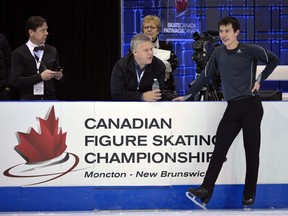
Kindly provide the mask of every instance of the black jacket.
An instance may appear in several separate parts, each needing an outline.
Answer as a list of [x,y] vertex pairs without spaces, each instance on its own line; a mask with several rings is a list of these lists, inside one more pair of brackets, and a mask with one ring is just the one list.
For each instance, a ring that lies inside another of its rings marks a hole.
[[161,49],[171,51],[171,53],[170,57],[167,61],[171,64],[172,72],[170,73],[169,80],[168,78],[165,82],[165,88],[164,86],[165,91],[163,92],[165,95],[165,100],[172,100],[175,96],[176,90],[174,78],[173,73],[177,67],[178,65],[178,61],[177,57],[174,52],[172,45],[172,44],[167,41],[165,41],[159,40],[159,49]]
[[[41,99],[46,100],[56,100],[56,93],[55,86],[56,82],[62,82],[55,79],[44,81],[44,95],[33,95],[33,89],[34,85],[42,81],[40,74],[41,73],[37,73],[37,69],[35,59],[26,44],[24,44],[19,47],[13,51],[12,56],[11,74],[11,78],[13,85],[21,90],[21,98],[25,100],[37,100]],[[52,46],[45,44],[44,55],[43,53],[42,61],[46,67],[48,69],[52,70],[56,68],[59,64],[58,54],[56,48]]]
[[153,79],[156,77],[160,85],[160,90],[164,90],[165,78],[165,66],[163,62],[159,59],[155,57],[153,57],[152,63],[148,65],[142,78],[140,84],[138,91],[137,88],[138,84],[137,80],[134,57],[132,53],[129,53],[128,55],[121,59],[117,61],[112,71],[111,80],[111,96],[113,100],[124,101],[140,101],[143,93],[147,91],[151,91],[152,87]]
[[176,55],[175,54],[172,46],[171,43],[167,42],[168,41],[163,41],[159,40],[159,49],[161,49],[171,51],[171,54],[169,59],[168,60],[168,61],[171,65],[172,71],[173,73],[176,68],[177,68],[178,64],[178,60]]

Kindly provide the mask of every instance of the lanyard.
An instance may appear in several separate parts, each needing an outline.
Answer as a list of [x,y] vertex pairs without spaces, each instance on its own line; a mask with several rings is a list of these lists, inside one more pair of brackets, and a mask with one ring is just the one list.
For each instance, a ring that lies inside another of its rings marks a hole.
[[140,84],[140,82],[144,74],[145,70],[141,72],[140,76],[137,69],[136,71],[137,81],[137,90],[139,90]]
[[33,51],[34,56],[36,63],[37,73],[39,73],[39,69],[41,64],[41,62],[43,55],[43,50],[42,52],[40,51],[36,51],[38,52]]

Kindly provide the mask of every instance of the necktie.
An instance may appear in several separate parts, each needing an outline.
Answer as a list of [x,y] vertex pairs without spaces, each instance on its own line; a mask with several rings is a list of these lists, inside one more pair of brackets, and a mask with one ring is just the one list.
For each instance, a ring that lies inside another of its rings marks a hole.
[[36,52],[40,50],[44,50],[45,47],[43,46],[45,45],[41,45],[41,46],[34,47],[34,50],[32,51]]

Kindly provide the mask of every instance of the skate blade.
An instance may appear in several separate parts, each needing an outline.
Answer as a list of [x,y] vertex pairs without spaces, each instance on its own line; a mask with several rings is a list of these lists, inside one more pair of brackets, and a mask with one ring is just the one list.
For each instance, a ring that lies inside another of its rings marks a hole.
[[207,210],[206,206],[205,208],[206,204],[205,203],[201,203],[196,200],[196,196],[195,196],[191,193],[190,192],[186,192],[186,197],[189,199],[195,204],[201,208],[205,210]]

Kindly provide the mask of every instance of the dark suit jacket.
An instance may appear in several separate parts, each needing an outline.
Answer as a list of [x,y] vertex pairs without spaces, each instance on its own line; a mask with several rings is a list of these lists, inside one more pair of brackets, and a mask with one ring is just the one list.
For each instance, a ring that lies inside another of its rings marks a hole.
[[[56,100],[55,82],[60,82],[55,79],[47,80],[49,81],[44,81],[44,95],[33,95],[33,86],[38,83],[42,81],[40,74],[41,72],[41,66],[40,69],[40,73],[37,73],[37,70],[35,58],[31,53],[29,49],[25,43],[12,52],[11,67],[11,76],[12,84],[17,88],[21,89],[21,98],[25,100],[41,100],[39,99],[48,100]],[[46,68],[52,70],[56,68],[59,64],[58,54],[56,48],[45,43],[44,55],[43,53],[42,61]]]
[[118,61],[114,66],[111,77],[111,95],[113,100],[126,101],[140,101],[141,97],[144,92],[152,90],[152,85],[154,78],[158,78],[157,79],[160,85],[161,92],[164,88],[165,80],[165,66],[163,62],[159,59],[155,57],[153,57],[152,63],[148,65],[142,78],[140,82],[139,88],[137,91],[137,79],[135,65],[134,55],[130,52],[128,55]]

